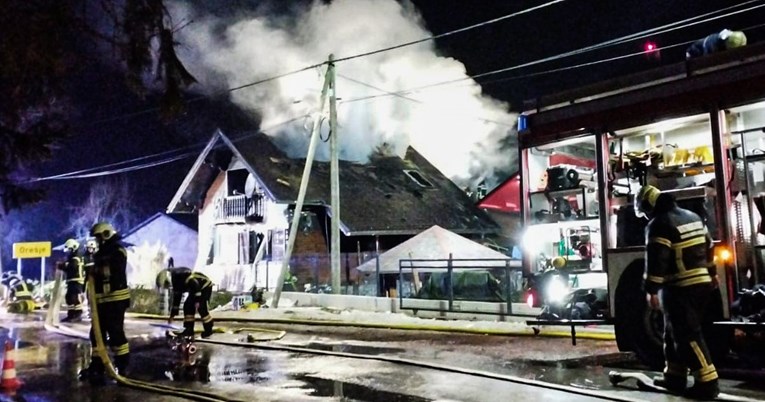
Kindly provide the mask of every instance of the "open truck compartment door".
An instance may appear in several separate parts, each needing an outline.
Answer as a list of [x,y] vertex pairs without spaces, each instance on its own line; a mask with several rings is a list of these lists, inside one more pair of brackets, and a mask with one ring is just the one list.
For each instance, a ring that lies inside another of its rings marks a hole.
[[524,268],[528,275],[555,268],[568,274],[568,290],[607,288],[607,321],[614,323],[620,349],[633,350],[650,365],[661,364],[661,316],[648,309],[642,287],[644,264],[644,228],[647,222],[634,216],[633,197],[644,183],[674,194],[680,205],[702,216],[715,241],[718,270],[721,282],[720,308],[712,319],[725,329],[712,335],[724,355],[731,325],[756,325],[757,314],[764,315],[756,303],[742,303],[750,292],[765,283],[765,122],[765,44],[758,44],[526,102],[529,108],[519,119],[519,145],[521,169],[522,213],[526,235],[523,242]]

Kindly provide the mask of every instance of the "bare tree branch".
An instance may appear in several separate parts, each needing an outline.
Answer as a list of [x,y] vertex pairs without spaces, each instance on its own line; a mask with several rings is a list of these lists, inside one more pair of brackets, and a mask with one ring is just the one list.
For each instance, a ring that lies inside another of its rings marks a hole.
[[128,182],[123,179],[97,181],[91,188],[88,198],[79,206],[71,208],[69,223],[64,232],[69,233],[78,238],[87,237],[92,224],[102,221],[110,222],[118,231],[126,231],[136,223],[138,212],[134,207],[135,203]]

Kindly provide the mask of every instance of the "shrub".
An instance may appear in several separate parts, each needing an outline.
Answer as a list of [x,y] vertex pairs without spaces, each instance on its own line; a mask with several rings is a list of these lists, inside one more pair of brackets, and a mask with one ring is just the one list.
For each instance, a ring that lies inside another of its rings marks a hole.
[[135,313],[150,314],[162,314],[160,303],[160,295],[155,289],[145,289],[141,287],[136,288],[131,288],[130,291],[131,302],[128,311]]
[[209,307],[211,310],[219,306],[227,305],[233,298],[233,293],[226,291],[217,291],[213,293],[209,305]]

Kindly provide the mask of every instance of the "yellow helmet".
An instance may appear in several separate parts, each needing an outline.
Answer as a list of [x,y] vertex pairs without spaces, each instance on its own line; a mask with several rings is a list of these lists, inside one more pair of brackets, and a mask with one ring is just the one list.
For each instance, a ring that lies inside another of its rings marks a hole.
[[90,235],[97,239],[108,240],[118,233],[110,223],[104,222],[97,223],[91,228]]
[[169,289],[172,284],[172,277],[171,272],[167,269],[163,269],[157,274],[156,279],[156,284],[157,288],[162,289]]
[[657,200],[661,192],[658,188],[650,185],[644,185],[639,191],[637,195],[635,196],[634,205],[636,216],[641,217],[646,217],[652,213],[656,205]]
[[551,260],[551,264],[554,268],[559,269],[564,268],[567,262],[566,259],[560,256],[556,256]]
[[69,238],[65,243],[64,246],[64,251],[72,253],[76,251],[79,247],[79,242],[78,242],[74,239]]

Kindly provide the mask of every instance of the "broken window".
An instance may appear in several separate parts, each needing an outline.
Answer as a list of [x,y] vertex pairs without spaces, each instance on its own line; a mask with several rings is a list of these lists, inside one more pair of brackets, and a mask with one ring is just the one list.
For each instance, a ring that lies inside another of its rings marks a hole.
[[422,187],[428,188],[432,188],[433,184],[424,177],[419,171],[413,170],[404,170],[404,171],[407,175],[408,176],[419,185]]

